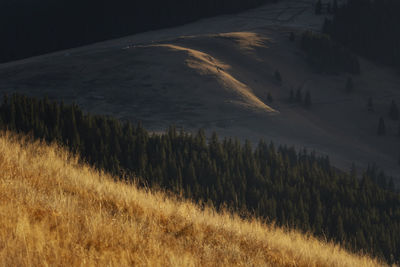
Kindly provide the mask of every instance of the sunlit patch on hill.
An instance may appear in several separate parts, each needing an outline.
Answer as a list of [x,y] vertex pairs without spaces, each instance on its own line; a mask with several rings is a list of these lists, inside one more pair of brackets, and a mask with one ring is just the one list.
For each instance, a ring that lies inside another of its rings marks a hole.
[[157,44],[156,47],[163,47],[177,51],[181,51],[186,52],[188,57],[186,61],[187,66],[198,71],[202,75],[208,75],[214,77],[224,89],[236,93],[242,101],[230,101],[232,102],[251,109],[256,109],[269,112],[278,112],[267,105],[256,96],[249,87],[232,76],[228,71],[231,67],[206,53],[193,49],[171,44]]
[[252,51],[256,48],[268,48],[268,43],[270,40],[266,37],[261,35],[254,32],[232,32],[230,33],[223,33],[215,35],[217,37],[223,38],[230,39],[236,42],[240,49],[247,51]]

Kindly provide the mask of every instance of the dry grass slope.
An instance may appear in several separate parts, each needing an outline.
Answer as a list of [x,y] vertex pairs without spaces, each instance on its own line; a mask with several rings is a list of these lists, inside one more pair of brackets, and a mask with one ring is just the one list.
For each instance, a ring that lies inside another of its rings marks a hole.
[[318,241],[311,237],[266,225],[254,219],[246,221],[228,214],[217,213],[210,209],[200,210],[196,205],[171,198],[162,193],[150,192],[119,182],[114,182],[111,176],[97,172],[88,166],[79,164],[77,159],[55,145],[49,146],[39,143],[31,143],[12,135],[2,133],[0,140],[0,266],[125,266],[129,265],[146,266],[241,266],[245,265],[254,266],[377,266],[381,263],[366,256],[349,254],[338,246]]

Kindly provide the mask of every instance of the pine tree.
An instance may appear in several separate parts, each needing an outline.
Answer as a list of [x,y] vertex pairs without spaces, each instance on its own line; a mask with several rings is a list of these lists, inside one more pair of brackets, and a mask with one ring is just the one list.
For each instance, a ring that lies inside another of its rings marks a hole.
[[314,207],[315,205],[313,212],[313,227],[315,231],[317,234],[321,234],[323,225],[323,221],[324,221],[322,213],[323,211],[322,204],[318,195],[317,195],[315,199],[314,200]]
[[318,0],[315,6],[315,13],[316,15],[320,15],[322,10],[322,4],[321,0]]
[[294,92],[292,88],[290,91],[289,101],[292,102],[290,103],[294,102],[295,98],[294,97]]
[[282,82],[282,78],[280,73],[279,70],[276,70],[274,75],[276,80],[279,82]]
[[270,92],[268,92],[267,98],[268,102],[272,103],[273,102],[273,98]]
[[311,97],[311,95],[309,91],[306,92],[305,101],[305,107],[310,108],[312,104]]
[[391,190],[395,191],[396,190],[394,182],[393,177],[390,177],[388,184],[388,189]]
[[381,135],[385,135],[386,133],[386,129],[384,119],[381,117],[380,116],[378,128],[377,134],[381,136]]
[[327,3],[327,13],[330,14],[332,13],[332,10],[331,3]]
[[289,38],[290,41],[293,42],[295,41],[295,36],[294,32],[291,32]]
[[[341,215],[338,215],[336,219],[335,232],[336,232],[335,234],[338,241],[341,242],[344,240],[345,240],[345,233],[343,225],[343,220]],[[341,213],[340,211],[339,213]]]
[[346,91],[348,92],[352,92],[354,90],[354,86],[352,77],[348,77],[346,84]]
[[322,29],[322,33],[327,34],[329,34],[332,22],[327,18],[325,18]]
[[333,13],[336,14],[338,10],[338,4],[337,0],[333,0]]
[[369,96],[368,101],[367,107],[369,112],[373,112],[374,110],[372,97],[370,97]]
[[398,120],[399,118],[399,111],[397,106],[394,100],[392,100],[390,108],[389,115],[392,120]]
[[350,169],[350,177],[354,179],[358,178],[357,177],[357,169],[354,162],[353,162]]
[[360,248],[368,246],[365,244],[367,244],[363,230],[359,230],[356,232],[357,248]]
[[300,103],[302,102],[302,95],[301,88],[298,88],[296,92],[296,101]]

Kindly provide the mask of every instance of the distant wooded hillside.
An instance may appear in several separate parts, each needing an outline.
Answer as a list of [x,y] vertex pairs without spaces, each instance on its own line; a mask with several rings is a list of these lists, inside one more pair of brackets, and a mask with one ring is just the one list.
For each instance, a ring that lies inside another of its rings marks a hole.
[[400,2],[397,0],[379,0],[375,1],[365,0],[349,0],[347,3],[335,9],[333,20],[326,20],[324,27],[324,32],[329,34],[334,38],[350,48],[355,52],[380,62],[393,66],[400,67]]
[[5,62],[68,48],[75,47],[103,40],[110,39],[150,30],[178,25],[197,20],[201,18],[222,14],[237,12],[263,4],[272,0],[148,0],[144,1],[136,0],[42,0],[38,1],[22,0],[16,1],[6,0],[0,2],[0,34],[1,38],[0,47],[0,62]]

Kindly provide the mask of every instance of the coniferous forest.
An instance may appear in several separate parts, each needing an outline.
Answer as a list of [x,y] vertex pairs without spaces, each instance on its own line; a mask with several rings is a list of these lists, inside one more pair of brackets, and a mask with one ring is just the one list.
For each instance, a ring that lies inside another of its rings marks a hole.
[[4,96],[0,109],[0,125],[2,129],[7,129],[20,133],[27,133],[36,138],[44,139],[50,142],[59,142],[80,155],[82,159],[97,167],[118,175],[123,179],[129,179],[135,175],[140,185],[165,189],[191,199],[208,203],[217,207],[227,207],[234,211],[246,213],[250,212],[260,217],[278,224],[310,232],[320,237],[342,243],[345,247],[357,251],[361,250],[383,258],[391,263],[398,262],[400,258],[400,194],[394,190],[393,181],[375,167],[371,167],[362,173],[360,180],[355,169],[347,173],[334,168],[327,157],[322,157],[306,150],[298,151],[292,148],[261,141],[255,147],[247,140],[243,145],[236,139],[219,139],[215,133],[209,139],[203,130],[199,130],[195,135],[178,130],[172,126],[163,134],[150,134],[140,124],[136,125],[109,117],[84,113],[76,104],[71,105],[15,94],[10,96]]
[[400,2],[396,0],[379,0],[375,1],[365,0],[347,0],[336,9],[332,20],[326,20],[323,31],[331,36],[335,39],[351,49],[358,54],[363,55],[379,62],[398,67],[400,66],[400,30],[399,26],[400,22]]
[[263,4],[270,0],[179,0],[168,1],[158,0],[139,1],[135,0],[102,0],[98,1],[92,0],[61,0],[57,1],[47,0],[34,1],[30,0],[6,0],[0,2],[0,34],[1,38],[0,47],[0,62],[5,62],[73,47],[128,35],[140,32],[179,25],[197,20],[204,17],[237,12]]
[[302,49],[306,52],[308,62],[317,70],[320,72],[331,73],[337,73],[346,72],[354,74],[360,74],[360,67],[358,59],[350,50],[337,42],[333,41],[329,35],[316,33],[310,31],[306,31],[302,34],[301,45]]

